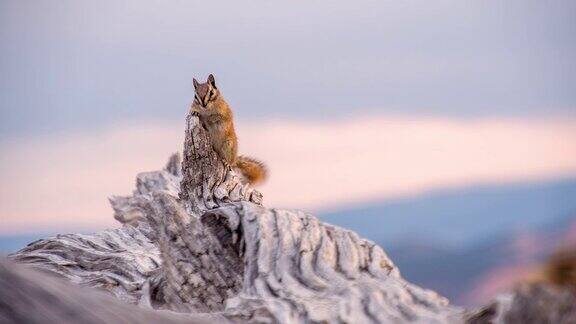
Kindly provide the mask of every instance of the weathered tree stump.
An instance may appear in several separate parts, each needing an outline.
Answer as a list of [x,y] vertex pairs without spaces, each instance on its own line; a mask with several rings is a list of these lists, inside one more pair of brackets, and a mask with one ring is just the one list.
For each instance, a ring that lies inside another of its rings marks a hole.
[[262,194],[245,185],[237,173],[226,168],[211,147],[208,136],[195,116],[188,114],[181,170],[177,155],[170,158],[165,170],[138,174],[133,196],[110,198],[115,218],[124,225],[119,229],[107,230],[91,235],[68,234],[37,241],[11,256],[13,260],[53,273],[74,283],[106,291],[124,302],[159,311],[166,310],[181,313],[211,315],[232,321],[249,322],[348,322],[352,323],[393,322],[447,323],[463,321],[463,310],[449,305],[448,301],[434,292],[420,288],[405,281],[397,268],[380,247],[350,231],[323,223],[313,216],[299,211],[268,209],[262,206]]

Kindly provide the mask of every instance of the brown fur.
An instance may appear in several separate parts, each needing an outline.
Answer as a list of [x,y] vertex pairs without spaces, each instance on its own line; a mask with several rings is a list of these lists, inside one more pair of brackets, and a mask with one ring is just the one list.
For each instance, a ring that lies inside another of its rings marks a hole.
[[257,184],[263,182],[267,176],[267,172],[265,167],[263,163],[250,157],[240,156],[237,161],[236,166],[241,169],[243,174],[246,178],[249,183],[253,184]]
[[195,98],[191,108],[194,113],[198,115],[203,126],[208,131],[214,149],[228,166],[239,169],[248,182],[253,185],[262,182],[266,176],[266,169],[262,163],[254,159],[246,157],[238,157],[238,140],[234,128],[232,111],[216,86],[214,77],[211,73],[206,83],[200,83],[194,78]]
[[561,286],[571,286],[576,287],[576,248],[570,249],[566,248],[559,251],[552,256],[544,268],[544,275],[547,280],[552,283]]

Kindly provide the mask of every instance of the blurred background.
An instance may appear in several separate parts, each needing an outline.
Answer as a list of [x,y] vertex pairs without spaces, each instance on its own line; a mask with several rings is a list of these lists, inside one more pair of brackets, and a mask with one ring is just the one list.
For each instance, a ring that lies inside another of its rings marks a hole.
[[303,209],[320,216],[325,221],[351,229],[383,246],[408,280],[438,291],[459,305],[478,305],[525,276],[561,245],[576,243],[576,2],[568,0],[549,2],[526,0],[496,1],[318,1],[296,2],[241,1],[22,1],[2,0],[0,10],[0,253],[13,252],[32,240],[57,233],[90,232],[116,226],[106,197],[131,193],[136,173],[160,169],[171,153],[181,150],[184,134],[184,117],[193,98],[192,77],[204,80],[210,72],[234,110],[241,152],[267,162],[271,178],[262,188],[266,206]]

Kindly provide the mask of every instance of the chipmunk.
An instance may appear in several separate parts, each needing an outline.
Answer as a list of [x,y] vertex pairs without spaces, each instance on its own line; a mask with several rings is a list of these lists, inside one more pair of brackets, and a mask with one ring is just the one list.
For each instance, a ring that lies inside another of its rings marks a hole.
[[219,89],[216,85],[214,76],[210,74],[206,83],[200,83],[194,78],[193,81],[195,92],[194,100],[191,108],[193,113],[198,116],[203,126],[207,131],[211,140],[213,148],[228,167],[239,169],[247,181],[252,185],[262,182],[266,177],[266,169],[263,163],[255,159],[244,156],[238,156],[238,142],[234,127],[232,110],[222,96]]

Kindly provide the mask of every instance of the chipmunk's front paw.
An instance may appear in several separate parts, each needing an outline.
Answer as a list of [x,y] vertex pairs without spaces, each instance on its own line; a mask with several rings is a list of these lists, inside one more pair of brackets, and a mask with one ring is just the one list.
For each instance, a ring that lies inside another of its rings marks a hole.
[[200,113],[198,111],[194,110],[192,110],[192,116],[199,117],[200,115]]

